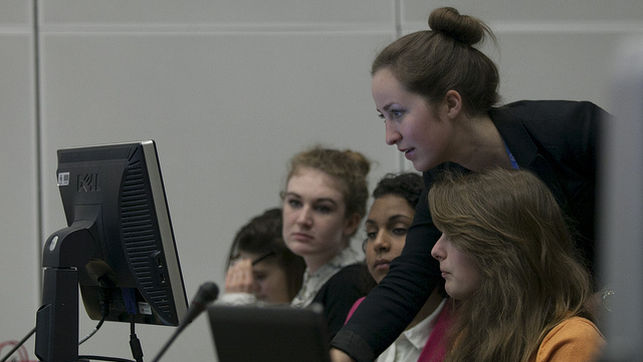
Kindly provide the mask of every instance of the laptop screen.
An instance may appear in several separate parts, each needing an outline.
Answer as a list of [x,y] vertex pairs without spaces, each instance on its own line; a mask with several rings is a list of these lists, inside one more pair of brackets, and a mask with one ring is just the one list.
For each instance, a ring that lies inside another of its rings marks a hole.
[[271,362],[297,361],[320,362],[330,362],[328,336],[326,323],[321,305],[314,305],[308,308],[296,308],[288,306],[237,306],[214,304],[208,308],[210,326],[219,362],[250,362],[254,361]]

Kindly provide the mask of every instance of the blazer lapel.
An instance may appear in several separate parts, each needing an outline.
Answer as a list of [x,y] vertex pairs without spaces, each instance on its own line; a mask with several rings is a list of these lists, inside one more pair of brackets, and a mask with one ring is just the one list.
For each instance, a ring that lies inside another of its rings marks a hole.
[[546,183],[554,195],[560,206],[567,211],[568,202],[562,187],[551,164],[544,155],[540,153],[538,145],[534,140],[522,122],[523,115],[513,115],[511,111],[507,106],[491,110],[490,116],[504,141],[516,160],[520,168],[529,170]]

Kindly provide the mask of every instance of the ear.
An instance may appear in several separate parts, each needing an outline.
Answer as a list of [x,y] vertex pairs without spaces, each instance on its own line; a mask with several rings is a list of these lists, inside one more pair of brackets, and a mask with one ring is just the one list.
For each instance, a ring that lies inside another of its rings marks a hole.
[[454,90],[448,90],[445,95],[445,101],[444,103],[447,109],[447,116],[452,119],[456,118],[461,112],[463,108],[462,100],[461,96],[458,91]]
[[359,225],[361,218],[359,214],[354,212],[351,216],[346,219],[344,227],[344,236],[346,236],[353,235],[356,231]]

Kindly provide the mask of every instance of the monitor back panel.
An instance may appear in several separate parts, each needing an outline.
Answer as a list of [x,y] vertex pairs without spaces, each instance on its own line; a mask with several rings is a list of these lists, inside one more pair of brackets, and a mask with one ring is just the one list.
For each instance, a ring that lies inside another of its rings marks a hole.
[[321,308],[310,308],[304,309],[285,306],[239,306],[219,305],[215,304],[208,309],[209,320],[219,362],[251,362],[255,361],[270,362],[298,361],[317,362],[330,362],[329,351],[329,341],[326,324]]

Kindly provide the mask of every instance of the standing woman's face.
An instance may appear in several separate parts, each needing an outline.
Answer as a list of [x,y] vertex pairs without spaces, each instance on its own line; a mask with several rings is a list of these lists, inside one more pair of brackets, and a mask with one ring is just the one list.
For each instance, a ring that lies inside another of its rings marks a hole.
[[426,171],[444,162],[449,160],[449,151],[450,141],[454,135],[451,121],[440,114],[441,110],[429,105],[425,98],[417,94],[407,91],[388,68],[382,68],[375,73],[372,80],[372,93],[377,109],[385,123],[387,144],[396,146],[414,166],[419,171]]
[[329,261],[346,247],[347,237],[352,234],[357,226],[346,217],[346,209],[343,195],[339,188],[339,182],[324,172],[311,168],[299,168],[288,181],[283,202],[283,236],[287,246],[295,254],[303,257],[309,267],[311,259]]

